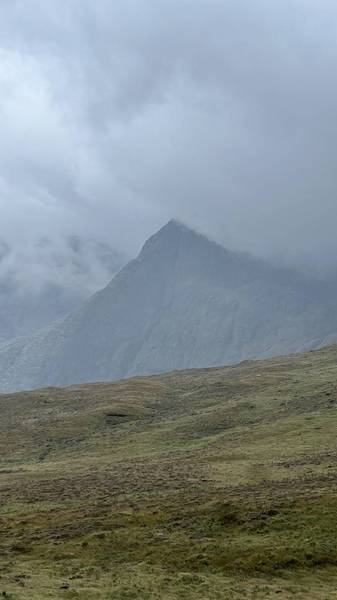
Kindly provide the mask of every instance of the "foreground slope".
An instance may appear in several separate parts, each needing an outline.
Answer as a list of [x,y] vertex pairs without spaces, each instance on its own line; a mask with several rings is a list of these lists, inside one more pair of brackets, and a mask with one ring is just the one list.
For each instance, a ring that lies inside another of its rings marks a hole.
[[21,338],[0,347],[0,390],[7,391],[50,385],[66,385],[79,382],[117,379],[138,374],[157,373],[173,369],[221,365],[236,362],[246,358],[269,356],[317,347],[331,334],[337,332],[336,290],[331,286],[304,278],[290,271],[273,267],[246,255],[230,252],[177,222],[171,221],[147,242],[136,260],[131,261],[111,282],[105,289],[96,294],[77,311],[62,322],[30,338]]
[[127,598],[176,600],[185,599],[299,598],[308,599],[336,598],[337,580],[337,347],[311,353],[222,368],[186,371],[113,383],[54,388],[1,396],[0,447],[0,593],[12,600],[58,598],[123,600]]

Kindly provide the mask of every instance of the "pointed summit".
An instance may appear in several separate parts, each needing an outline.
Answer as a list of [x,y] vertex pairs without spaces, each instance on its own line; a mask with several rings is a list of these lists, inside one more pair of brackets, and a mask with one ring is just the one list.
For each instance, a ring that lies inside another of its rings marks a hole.
[[180,241],[182,236],[187,234],[190,235],[197,236],[198,234],[176,219],[171,219],[146,241],[140,253],[139,258],[142,258],[148,255],[148,253],[154,250],[159,252],[159,249],[166,249],[175,247]]
[[182,222],[176,219],[171,219],[153,235],[148,240],[154,239],[180,236],[184,234],[188,234],[199,235],[198,233],[186,225]]
[[171,219],[153,235],[146,241],[140,253],[139,258],[143,258],[148,256],[150,252],[155,251],[157,252],[162,251],[166,252],[180,246],[184,243],[184,247],[197,243],[215,244],[205,236],[189,227],[182,222],[176,219]]
[[189,231],[195,233],[194,231],[181,221],[177,219],[174,218],[170,220],[159,230],[158,234],[161,231],[165,230],[178,231]]
[[160,231],[167,228],[174,228],[185,227],[185,225],[179,220],[175,218],[171,218],[166,224],[162,226],[159,230]]

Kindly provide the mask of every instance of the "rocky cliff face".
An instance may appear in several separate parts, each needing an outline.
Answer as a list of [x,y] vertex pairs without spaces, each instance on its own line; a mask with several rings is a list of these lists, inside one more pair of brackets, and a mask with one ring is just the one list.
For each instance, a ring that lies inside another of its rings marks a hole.
[[304,278],[288,270],[275,268],[249,256],[231,252],[172,220],[145,244],[139,256],[118,273],[107,287],[93,296],[77,311],[61,322],[29,338],[21,338],[0,346],[0,389],[6,390],[114,379],[175,369],[221,365],[246,359],[299,351],[321,345],[327,337],[337,331],[337,309],[334,290],[327,285]]

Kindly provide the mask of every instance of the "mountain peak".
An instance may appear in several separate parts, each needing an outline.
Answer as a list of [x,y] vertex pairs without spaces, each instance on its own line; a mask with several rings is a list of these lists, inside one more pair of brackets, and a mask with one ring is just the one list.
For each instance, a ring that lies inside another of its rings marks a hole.
[[126,265],[106,288],[93,296],[78,310],[65,319],[31,337],[18,339],[0,346],[0,391],[55,385],[67,385],[72,383],[113,379],[177,369],[211,366],[239,361],[246,358],[275,355],[319,346],[326,340],[332,341],[337,330],[337,312],[331,288],[322,288],[321,282],[308,284],[291,272],[281,270],[236,252],[228,251],[220,245],[176,220],[171,220],[147,241],[139,257]]
[[180,219],[172,218],[164,225],[162,229],[165,228],[180,228],[189,229],[186,225],[186,224],[179,220]]
[[202,236],[181,222],[175,219],[171,219],[161,228],[146,241],[140,253],[140,257],[146,256],[153,251],[157,251],[161,248],[165,248],[177,246],[183,238],[186,238],[187,236],[197,238]]
[[180,233],[185,232],[189,232],[195,234],[197,233],[181,221],[173,218],[173,219],[169,220],[163,227],[159,229],[157,233],[153,235],[158,236],[164,234],[168,232],[176,232]]

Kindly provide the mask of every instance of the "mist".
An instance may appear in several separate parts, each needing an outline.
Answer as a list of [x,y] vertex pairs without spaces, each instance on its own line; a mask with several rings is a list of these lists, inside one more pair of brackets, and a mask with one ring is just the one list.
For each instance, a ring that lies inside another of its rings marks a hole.
[[[337,56],[337,7],[333,1],[287,0],[264,1],[218,0],[99,1],[85,0],[2,0],[0,7],[0,173],[1,243],[12,249],[11,268],[25,274],[25,284],[49,281],[55,271],[37,263],[25,249],[39,247],[39,240],[53,238],[62,256],[70,249],[60,241],[73,236],[106,244],[126,256],[135,256],[144,240],[168,220],[175,217],[231,248],[245,251],[275,261],[324,271],[336,266],[337,171],[335,167],[337,87],[334,75]],[[105,279],[89,268],[92,288]]]

